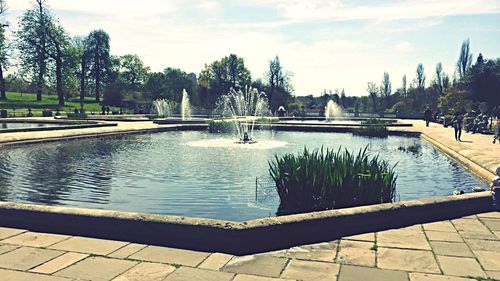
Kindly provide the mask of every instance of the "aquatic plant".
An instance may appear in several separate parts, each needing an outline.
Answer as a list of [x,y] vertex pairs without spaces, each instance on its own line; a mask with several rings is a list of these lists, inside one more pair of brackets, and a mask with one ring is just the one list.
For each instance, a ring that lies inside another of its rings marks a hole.
[[394,202],[396,191],[396,175],[393,167],[387,161],[381,160],[378,156],[370,157],[366,147],[357,153],[340,148],[336,151],[322,148],[311,151],[305,148],[303,152],[297,155],[291,154],[286,154],[282,156],[275,156],[274,160],[269,162],[270,174],[276,185],[276,189],[280,199],[280,204],[277,214],[279,215],[350,207],[390,202]]
[[384,120],[373,118],[365,120],[361,124],[362,126],[358,128],[353,129],[353,134],[362,136],[377,137],[388,137],[388,132],[386,124],[388,123]]

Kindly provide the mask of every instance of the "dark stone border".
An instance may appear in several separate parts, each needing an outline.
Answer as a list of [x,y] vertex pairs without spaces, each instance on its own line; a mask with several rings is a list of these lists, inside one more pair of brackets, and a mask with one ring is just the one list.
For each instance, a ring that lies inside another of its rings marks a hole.
[[241,255],[277,250],[299,245],[335,240],[346,236],[408,226],[415,224],[452,219],[474,214],[491,211],[491,196],[488,191],[472,194],[367,206],[261,219],[243,222],[235,222],[206,219],[133,213],[110,211],[33,205],[8,202],[0,203],[0,226],[25,229],[35,231],[109,239],[211,252],[220,252]]

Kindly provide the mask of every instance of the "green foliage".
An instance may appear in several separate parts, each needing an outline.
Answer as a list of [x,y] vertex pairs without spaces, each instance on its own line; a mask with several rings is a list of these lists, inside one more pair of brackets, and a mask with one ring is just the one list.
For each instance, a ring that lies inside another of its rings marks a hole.
[[383,120],[374,118],[372,118],[362,122],[362,126],[353,130],[353,134],[362,136],[375,137],[387,137],[388,133],[387,126],[386,127],[387,122]]
[[[41,109],[46,108],[54,110],[58,109],[68,112],[72,112],[74,108],[80,108],[80,99],[70,99],[66,101],[65,106],[58,106],[58,99],[56,95],[51,95],[47,94],[42,101],[36,101],[36,94],[22,93],[17,93],[7,92],[7,100],[0,100],[0,109],[15,109],[19,111],[27,111],[28,108],[37,109]],[[88,112],[94,111],[98,113],[101,109],[101,106],[91,98],[84,99],[84,109]]]
[[212,133],[229,133],[234,132],[234,130],[236,125],[234,121],[215,120],[211,120],[209,123],[209,132]]
[[358,154],[340,149],[336,151],[322,148],[310,151],[305,147],[303,153],[297,155],[287,154],[280,157],[276,155],[274,160],[269,163],[271,176],[275,182],[280,201],[278,215],[333,209],[383,203],[393,202],[396,194],[396,175],[393,167],[387,162],[378,158],[377,156],[371,158],[366,148],[359,150]]

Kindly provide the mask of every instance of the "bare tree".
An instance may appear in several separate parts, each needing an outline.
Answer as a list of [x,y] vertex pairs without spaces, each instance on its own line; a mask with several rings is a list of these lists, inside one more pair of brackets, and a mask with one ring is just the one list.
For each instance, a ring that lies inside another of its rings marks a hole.
[[442,95],[444,90],[443,87],[443,79],[442,64],[441,62],[440,62],[436,64],[435,73],[435,78],[433,82],[433,86],[438,94],[441,95]]
[[375,114],[376,111],[377,105],[377,92],[378,94],[377,86],[376,84],[372,82],[368,82],[367,87],[367,92],[368,92],[372,102],[372,110]]
[[464,78],[467,72],[471,67],[472,59],[472,54],[470,51],[470,40],[466,39],[462,44],[460,51],[459,57],[457,63],[457,71],[459,75],[459,78],[462,79]]
[[402,85],[401,90],[402,88],[402,93],[403,97],[407,98],[407,77],[406,75],[407,74],[403,75],[402,80]]

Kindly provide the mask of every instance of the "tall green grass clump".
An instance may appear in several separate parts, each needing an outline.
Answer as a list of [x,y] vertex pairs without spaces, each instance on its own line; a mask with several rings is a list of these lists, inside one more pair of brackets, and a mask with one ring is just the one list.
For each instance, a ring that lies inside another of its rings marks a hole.
[[310,151],[305,147],[303,153],[297,155],[289,154],[280,157],[276,156],[274,160],[269,163],[271,176],[276,184],[276,188],[280,199],[280,204],[277,214],[281,215],[350,207],[383,203],[393,202],[396,194],[396,175],[393,167],[386,161],[379,159],[378,156],[370,157],[366,147],[357,153],[340,149],[336,151],[322,148]]
[[374,118],[372,118],[362,122],[362,126],[353,130],[353,134],[362,136],[377,137],[386,137],[388,136],[387,123],[386,121]]

